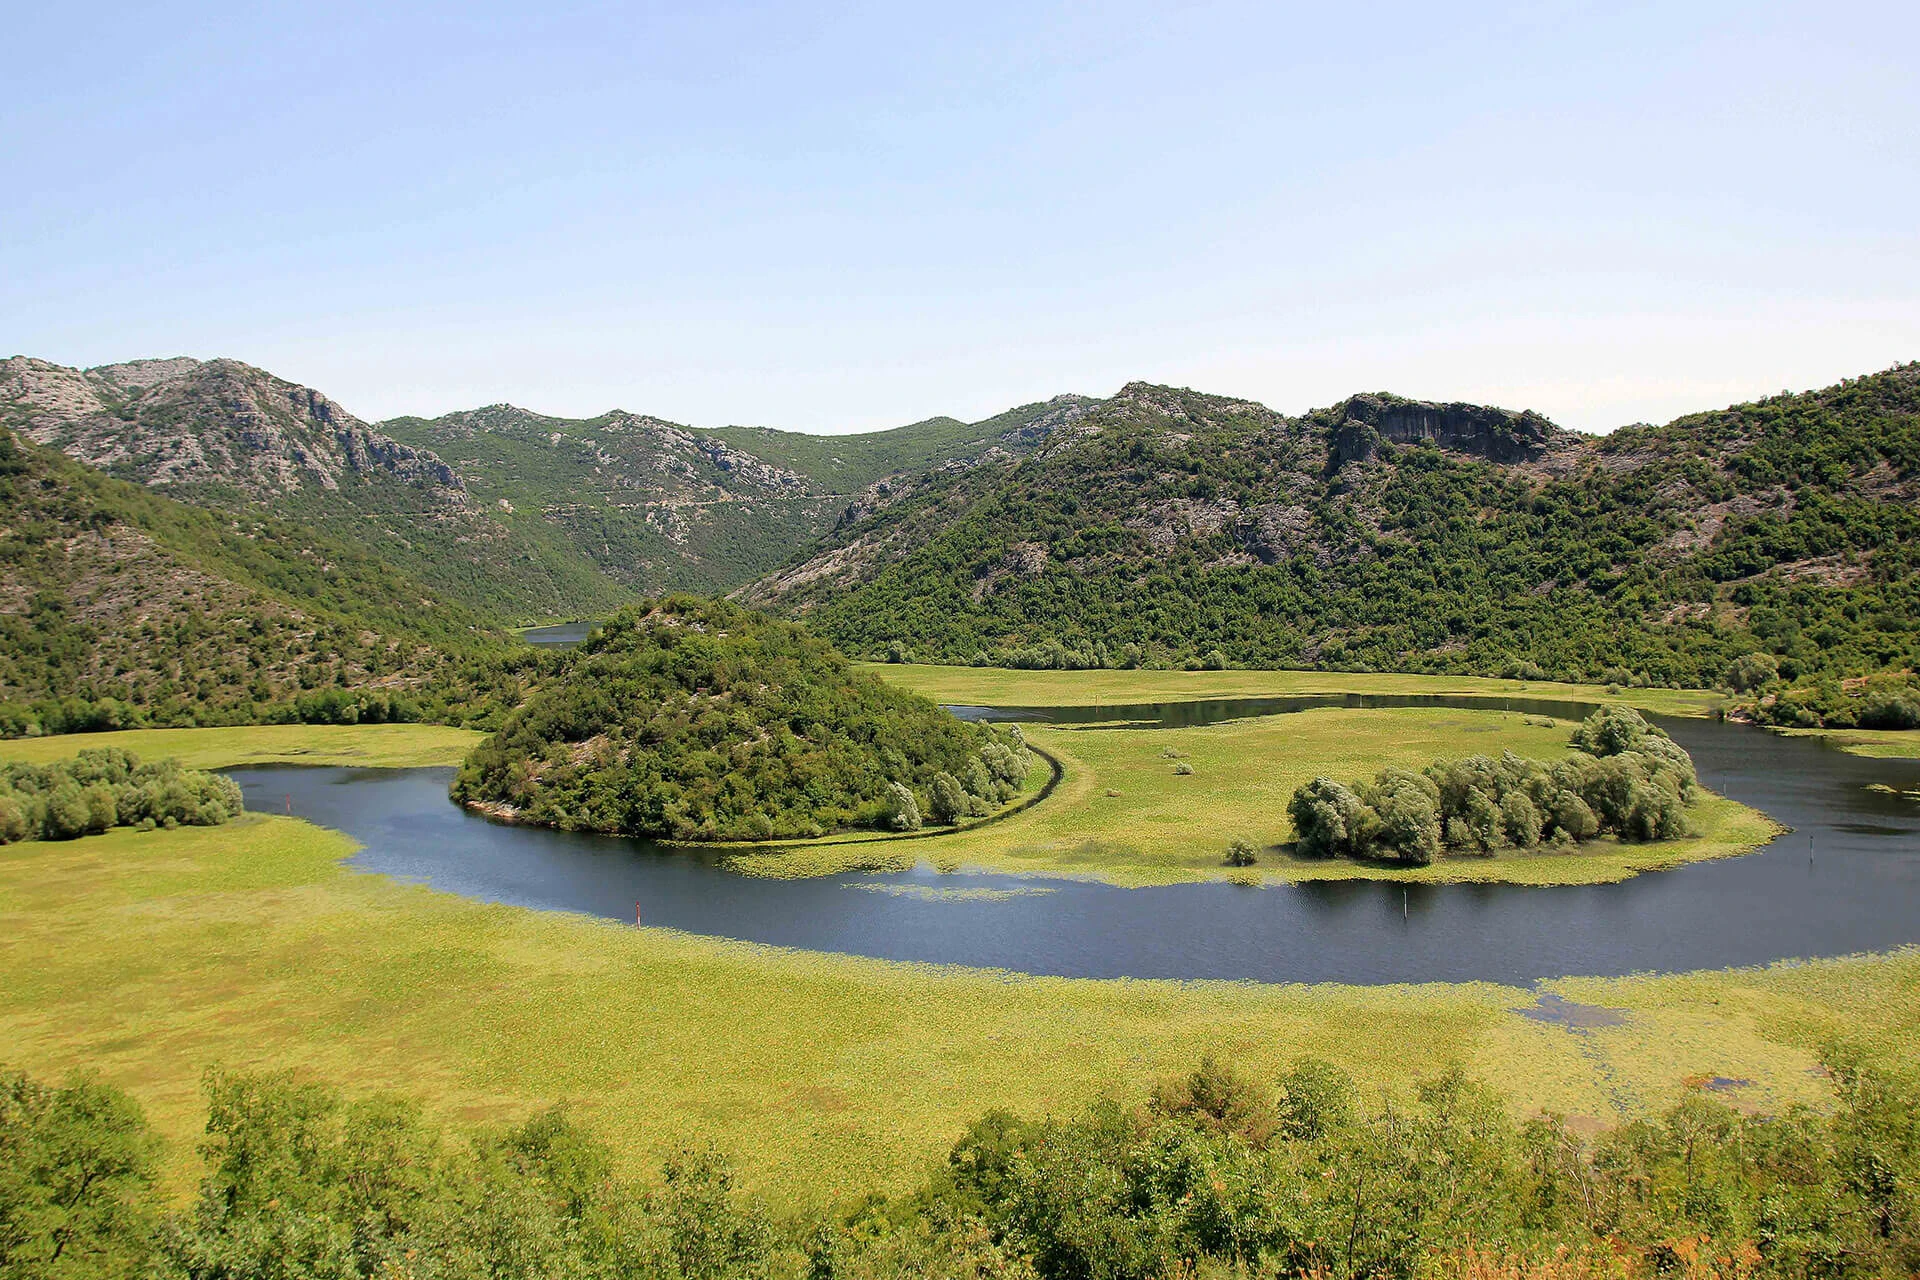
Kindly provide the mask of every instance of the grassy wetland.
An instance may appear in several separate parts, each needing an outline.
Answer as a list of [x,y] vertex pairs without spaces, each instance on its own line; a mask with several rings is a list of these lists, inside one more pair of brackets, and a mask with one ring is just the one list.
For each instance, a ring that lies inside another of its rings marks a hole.
[[1546,984],[1546,989],[1623,1014],[1621,1022],[1579,1030],[1519,1015],[1540,993],[1490,984],[1370,988],[1044,979],[792,952],[471,901],[344,868],[347,839],[296,820],[252,815],[227,828],[114,834],[59,844],[25,843],[0,848],[0,1037],[11,1065],[55,1077],[80,1060],[136,1095],[172,1142],[180,1180],[204,1113],[198,1086],[204,1067],[291,1068],[359,1094],[395,1088],[426,1097],[433,1112],[461,1122],[508,1121],[564,1100],[638,1172],[667,1147],[692,1140],[733,1154],[746,1185],[785,1207],[911,1183],[972,1117],[996,1105],[1029,1114],[1063,1113],[1101,1096],[1125,1097],[1210,1052],[1264,1076],[1306,1051],[1335,1061],[1372,1086],[1397,1089],[1454,1061],[1501,1087],[1523,1114],[1544,1107],[1600,1127],[1677,1099],[1692,1080],[1726,1079],[1739,1105],[1765,1111],[1824,1096],[1816,1055],[1836,1037],[1896,1055],[1920,1045],[1920,953],[1746,971]]
[[1724,696],[1711,690],[1617,687],[1448,675],[1272,670],[1029,670],[912,664],[866,664],[881,677],[943,703],[1022,707],[1124,705],[1163,702],[1324,694],[1425,695],[1462,695],[1492,698],[1523,698],[1623,705],[1662,715],[1705,715],[1724,703]]

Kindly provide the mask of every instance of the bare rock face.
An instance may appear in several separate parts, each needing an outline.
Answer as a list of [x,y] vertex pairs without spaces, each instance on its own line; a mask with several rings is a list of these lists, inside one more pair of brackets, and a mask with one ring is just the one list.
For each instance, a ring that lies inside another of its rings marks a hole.
[[0,364],[0,417],[30,438],[89,464],[150,485],[214,485],[234,488],[250,500],[263,501],[307,488],[337,490],[348,478],[396,483],[426,491],[438,505],[464,506],[463,484],[453,470],[432,452],[405,445],[373,429],[317,391],[288,382],[237,361],[181,358],[138,361],[79,370],[18,356]]
[[1330,470],[1370,455],[1381,440],[1400,444],[1427,443],[1509,465],[1540,460],[1552,447],[1573,442],[1573,436],[1534,411],[1515,411],[1464,403],[1439,403],[1408,400],[1385,394],[1360,394],[1335,407],[1340,421],[1333,434]]

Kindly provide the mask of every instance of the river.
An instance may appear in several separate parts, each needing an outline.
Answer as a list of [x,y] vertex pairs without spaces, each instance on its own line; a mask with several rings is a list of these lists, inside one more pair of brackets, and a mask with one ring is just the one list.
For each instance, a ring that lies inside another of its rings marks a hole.
[[[643,841],[498,825],[465,812],[446,799],[452,770],[291,767],[232,770],[253,809],[295,813],[359,841],[353,867],[488,901],[633,921],[637,904],[642,923],[786,947],[1074,977],[1377,983],[1483,980],[1516,983],[1561,976],[1716,968],[1884,949],[1920,941],[1920,804],[1867,790],[1869,784],[1920,787],[1920,761],[1860,759],[1819,743],[1706,720],[1663,718],[1658,722],[1691,752],[1706,784],[1794,828],[1756,853],[1595,886],[1415,885],[1359,880],[1250,887],[1216,882],[1127,889],[1085,880],[917,870],[790,880],[759,879],[722,870],[713,857]],[[1499,707],[1576,719],[1591,708],[1572,703],[1434,696],[1228,700],[1096,708],[956,708],[971,717],[1176,726],[1325,705]]]

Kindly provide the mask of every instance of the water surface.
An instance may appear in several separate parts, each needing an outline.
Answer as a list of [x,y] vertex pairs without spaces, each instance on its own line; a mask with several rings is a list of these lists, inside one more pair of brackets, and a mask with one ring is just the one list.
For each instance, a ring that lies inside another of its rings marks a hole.
[[[1516,983],[1550,977],[1711,968],[1884,949],[1920,941],[1920,804],[1867,790],[1868,785],[1920,786],[1920,762],[1855,758],[1823,744],[1700,719],[1659,721],[1689,751],[1708,785],[1795,828],[1757,853],[1596,886],[1405,885],[1359,880],[1252,888],[1219,882],[1129,889],[1080,880],[918,870],[789,881],[750,878],[722,870],[714,859],[641,841],[494,825],[447,801],[451,771],[295,767],[234,770],[251,808],[294,813],[347,833],[364,846],[351,865],[487,901],[604,916],[700,933],[799,948],[1068,976],[1374,983],[1479,979]],[[1504,699],[1358,696],[1143,705],[1123,708],[968,709],[968,715],[1185,725],[1325,705],[1499,707]],[[1575,704],[1510,700],[1512,710],[1572,717],[1587,709]],[[938,839],[917,846],[931,858]]]

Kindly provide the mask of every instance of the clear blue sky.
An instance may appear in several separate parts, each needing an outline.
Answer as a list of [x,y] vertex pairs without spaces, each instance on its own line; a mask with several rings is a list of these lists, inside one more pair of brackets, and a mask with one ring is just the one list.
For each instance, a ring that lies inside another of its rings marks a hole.
[[368,419],[505,401],[568,415],[620,406],[705,425],[740,422],[822,431],[879,428],[942,412],[972,418],[1065,390],[1104,394],[1135,377],[1249,397],[1295,412],[1361,389],[1529,406],[1589,431],[1809,386],[1920,356],[1920,4],[1410,4],[490,5],[210,3],[12,6],[0,90],[0,349],[84,365],[148,355],[232,355],[317,387]]

